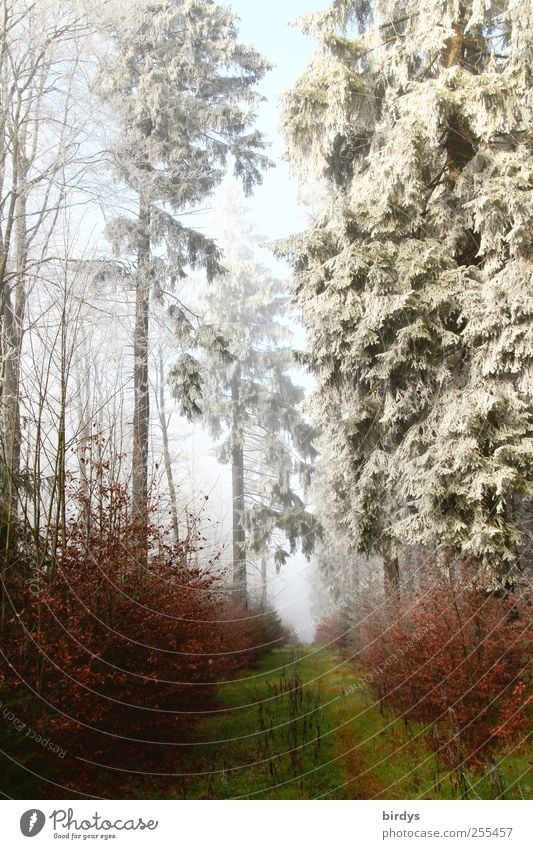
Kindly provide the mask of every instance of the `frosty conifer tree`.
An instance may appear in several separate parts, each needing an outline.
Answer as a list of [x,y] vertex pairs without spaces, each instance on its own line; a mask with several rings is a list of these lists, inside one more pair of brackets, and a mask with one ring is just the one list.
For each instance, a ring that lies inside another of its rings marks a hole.
[[[201,384],[197,383],[197,404],[185,408],[200,416],[210,432],[218,440],[217,459],[232,468],[233,583],[237,599],[245,604],[247,595],[247,554],[262,564],[263,606],[266,601],[267,561],[273,560],[278,570],[299,544],[306,555],[312,551],[316,531],[315,522],[292,484],[297,475],[304,486],[309,482],[314,456],[313,431],[297,407],[304,398],[302,388],[293,383],[290,372],[294,365],[292,352],[287,345],[290,335],[284,315],[288,297],[270,270],[260,265],[254,255],[255,240],[247,223],[240,193],[236,190],[228,192],[216,224],[227,272],[205,286],[198,301],[203,324],[197,337],[203,348],[199,363]],[[189,383],[181,357],[169,378],[175,392],[183,401]],[[198,374],[195,362],[186,354],[192,373]]]
[[382,0],[336,0],[328,11],[304,19],[303,29],[317,34],[321,44],[309,68],[284,100],[284,123],[290,157],[301,172],[325,175],[336,191],[332,204],[312,229],[279,246],[295,262],[294,292],[309,333],[308,363],[319,380],[313,407],[333,454],[330,475],[342,521],[361,550],[383,554],[389,582],[398,583],[397,554],[406,543],[420,542],[440,546],[500,574],[513,569],[521,534],[516,509],[531,496],[531,158],[531,64],[532,20],[530,3],[484,0]]
[[260,133],[253,129],[254,107],[260,98],[254,88],[269,66],[254,50],[238,44],[234,17],[230,10],[207,0],[139,0],[133,4],[122,5],[103,22],[111,32],[114,50],[99,76],[98,86],[102,96],[110,105],[121,129],[112,153],[115,171],[136,199],[136,212],[115,219],[108,230],[117,253],[135,257],[136,315],[134,337],[134,399],[132,489],[134,507],[138,512],[146,505],[149,420],[148,350],[150,293],[160,293],[184,275],[187,266],[204,267],[210,279],[220,271],[218,250],[213,242],[183,222],[183,214],[195,209],[217,187],[230,161],[247,192],[261,179],[261,170],[268,163],[260,151],[265,147]]
[[321,528],[321,537],[315,548],[314,559],[320,576],[321,594],[330,598],[330,614],[345,607],[356,613],[359,597],[363,592],[369,590],[379,576],[379,557],[369,558],[354,551],[353,540],[343,527],[342,514],[339,515],[336,495],[331,487],[329,471],[333,463],[326,440],[319,439],[316,444],[319,455],[314,472],[311,490],[311,495],[314,511]]

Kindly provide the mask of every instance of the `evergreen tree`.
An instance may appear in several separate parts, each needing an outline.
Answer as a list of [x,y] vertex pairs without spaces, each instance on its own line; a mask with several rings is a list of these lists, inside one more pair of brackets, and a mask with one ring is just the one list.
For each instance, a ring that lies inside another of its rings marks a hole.
[[149,305],[151,293],[160,294],[184,275],[187,266],[204,267],[209,278],[220,272],[219,252],[213,241],[186,224],[183,215],[197,208],[220,182],[230,161],[247,192],[261,180],[261,169],[267,165],[261,133],[253,129],[254,108],[260,98],[254,87],[269,67],[257,52],[238,43],[235,19],[230,10],[207,0],[142,0],[109,13],[106,6],[104,26],[112,35],[113,49],[97,80],[100,94],[110,105],[120,128],[111,153],[115,170],[135,200],[136,211],[114,219],[108,233],[118,254],[133,256],[136,299],[134,342],[134,391],[132,489],[134,509],[141,513],[146,505],[150,407],[148,375]]
[[170,375],[170,382],[179,398],[184,398],[190,374],[195,374],[196,402],[189,412],[199,415],[210,432],[218,440],[217,459],[232,469],[233,581],[236,597],[245,604],[247,593],[247,556],[261,562],[263,607],[266,603],[267,564],[272,560],[279,569],[300,544],[306,556],[312,551],[316,531],[315,522],[294,486],[295,475],[304,486],[309,482],[314,456],[313,431],[298,408],[304,397],[303,390],[292,381],[291,371],[294,367],[293,353],[287,344],[291,335],[288,327],[287,296],[281,284],[254,256],[257,242],[244,218],[245,213],[239,193],[235,190],[227,195],[216,224],[227,272],[205,285],[199,297],[199,309],[203,323],[197,338],[203,349],[198,367],[188,354],[179,360]]
[[348,608],[353,612],[358,610],[357,606],[360,596],[374,585],[380,564],[378,558],[369,558],[357,552],[351,537],[343,526],[342,517],[335,492],[331,487],[329,471],[333,462],[326,440],[322,439],[317,442],[319,456],[312,480],[311,495],[314,511],[321,528],[321,537],[315,548],[314,557],[322,589],[321,595],[326,594],[330,602],[329,609],[330,613],[337,612],[344,607]]
[[302,172],[327,177],[335,197],[313,228],[279,246],[281,253],[292,258],[295,267],[294,292],[310,337],[307,362],[318,380],[313,409],[333,455],[329,471],[341,520],[361,550],[383,554],[389,584],[399,584],[398,553],[408,543],[426,543],[474,560],[493,575],[513,570],[521,534],[516,510],[531,496],[532,427],[531,402],[531,132],[531,8],[528,2],[500,0],[337,0],[326,12],[306,17],[301,26],[319,37],[319,48],[309,68],[285,98],[283,119],[291,161]]

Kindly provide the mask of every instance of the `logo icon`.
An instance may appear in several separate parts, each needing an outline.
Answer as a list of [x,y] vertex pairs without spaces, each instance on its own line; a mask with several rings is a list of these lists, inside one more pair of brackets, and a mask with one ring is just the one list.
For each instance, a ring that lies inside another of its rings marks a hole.
[[37,809],[30,809],[23,814],[20,819],[20,828],[23,835],[27,837],[33,837],[40,833],[44,826],[46,821],[45,813]]

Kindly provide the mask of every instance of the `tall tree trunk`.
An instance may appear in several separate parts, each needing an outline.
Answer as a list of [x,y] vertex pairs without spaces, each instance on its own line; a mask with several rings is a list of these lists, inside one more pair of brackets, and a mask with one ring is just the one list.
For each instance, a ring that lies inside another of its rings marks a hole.
[[399,560],[397,556],[387,555],[383,557],[384,573],[384,585],[386,595],[390,597],[399,593],[400,589],[400,573]]
[[267,563],[267,559],[264,555],[261,560],[261,611],[263,612],[267,609],[268,595],[268,586]]
[[159,394],[158,411],[162,435],[163,449],[163,455],[169,493],[171,514],[174,542],[179,544],[179,532],[177,502],[176,491],[171,460],[169,447],[168,426],[165,410],[164,369],[163,355],[160,348],[159,350],[158,364],[159,370]]
[[139,518],[145,518],[148,498],[148,460],[150,405],[149,400],[148,363],[150,272],[150,211],[148,205],[141,196],[139,211],[140,242],[138,252],[134,338],[133,343],[134,365],[134,404],[133,427],[132,482],[132,501],[134,514]]
[[239,366],[232,382],[233,421],[232,434],[232,497],[233,535],[233,587],[235,599],[243,606],[247,607],[247,575],[245,549],[245,538],[244,515],[245,506],[244,491],[244,455],[243,436],[239,420],[239,410],[241,374]]
[[[471,129],[466,123],[455,116],[451,115],[448,120],[448,130],[446,138],[446,152],[448,177],[451,183],[455,185],[465,167],[475,155],[474,139]],[[447,41],[443,57],[443,63],[447,69],[461,64],[464,58],[465,44],[464,20],[452,24],[453,34]],[[473,260],[479,247],[472,239],[471,249],[475,248],[474,255],[469,259]]]
[[49,577],[52,582],[55,577],[59,551],[66,551],[66,426],[67,390],[70,362],[70,357],[67,348],[67,326],[66,295],[61,320],[61,332],[60,339],[61,361],[59,413],[57,429],[57,442],[53,484],[51,495],[49,517],[54,519],[47,524],[53,527],[51,543],[51,567]]
[[[13,195],[16,201],[10,206],[10,220],[5,230],[14,235],[15,251],[15,265],[13,274],[8,274],[9,238],[0,245],[3,249],[0,264],[0,361],[2,365],[0,372],[0,459],[5,470],[0,477],[0,556],[5,564],[14,556],[17,543],[17,527],[21,440],[20,403],[20,365],[23,325],[25,310],[25,278],[27,259],[26,182],[28,165],[24,153],[26,132],[24,127],[14,147]],[[2,568],[2,618],[0,629],[3,634],[4,628],[4,572]]]
[[1,574],[1,612],[0,633],[4,633],[5,624],[8,608],[6,597],[6,582],[10,565],[13,561],[16,544],[15,522],[17,507],[17,465],[19,430],[17,426],[18,416],[18,397],[16,358],[16,324],[9,283],[5,282],[3,287],[0,311],[1,360],[0,393],[0,552]]
[[[26,309],[26,271],[28,258],[27,205],[27,177],[29,165],[24,152],[26,147],[26,129],[25,127],[21,148],[19,168],[20,172],[21,190],[17,200],[16,243],[16,261],[17,275],[15,297],[14,328],[13,343],[13,391],[14,402],[13,419],[13,449],[12,466],[14,475],[18,476],[20,472],[21,452],[20,390],[20,366],[22,347],[24,320]],[[13,511],[17,511],[18,495],[15,490],[12,507]]]
[[15,311],[12,301],[12,294],[9,284],[5,286],[2,308],[3,342],[2,357],[3,361],[1,395],[2,417],[2,460],[4,464],[6,478],[4,494],[4,508],[7,515],[14,517],[16,509],[16,482],[20,465],[20,428],[19,405],[19,333]]
[[355,558],[352,569],[351,567],[348,572],[349,576],[350,596],[353,599],[358,597],[360,592],[360,562],[359,558]]

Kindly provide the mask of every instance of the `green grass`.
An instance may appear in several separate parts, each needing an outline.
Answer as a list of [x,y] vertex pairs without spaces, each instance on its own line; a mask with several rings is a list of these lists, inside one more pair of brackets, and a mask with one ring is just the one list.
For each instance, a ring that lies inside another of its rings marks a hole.
[[[305,650],[279,649],[264,656],[255,668],[244,673],[240,681],[220,688],[220,707],[225,711],[199,721],[195,733],[195,743],[179,759],[179,772],[190,774],[178,778],[174,798],[251,799],[370,799],[439,799],[460,798],[467,788],[467,798],[521,798],[527,795],[527,758],[524,753],[507,756],[496,769],[485,776],[466,774],[461,783],[456,774],[450,773],[428,745],[425,728],[383,714],[373,703],[367,688],[359,682],[348,664],[336,653],[315,648]],[[154,785],[152,797],[158,792]]]

